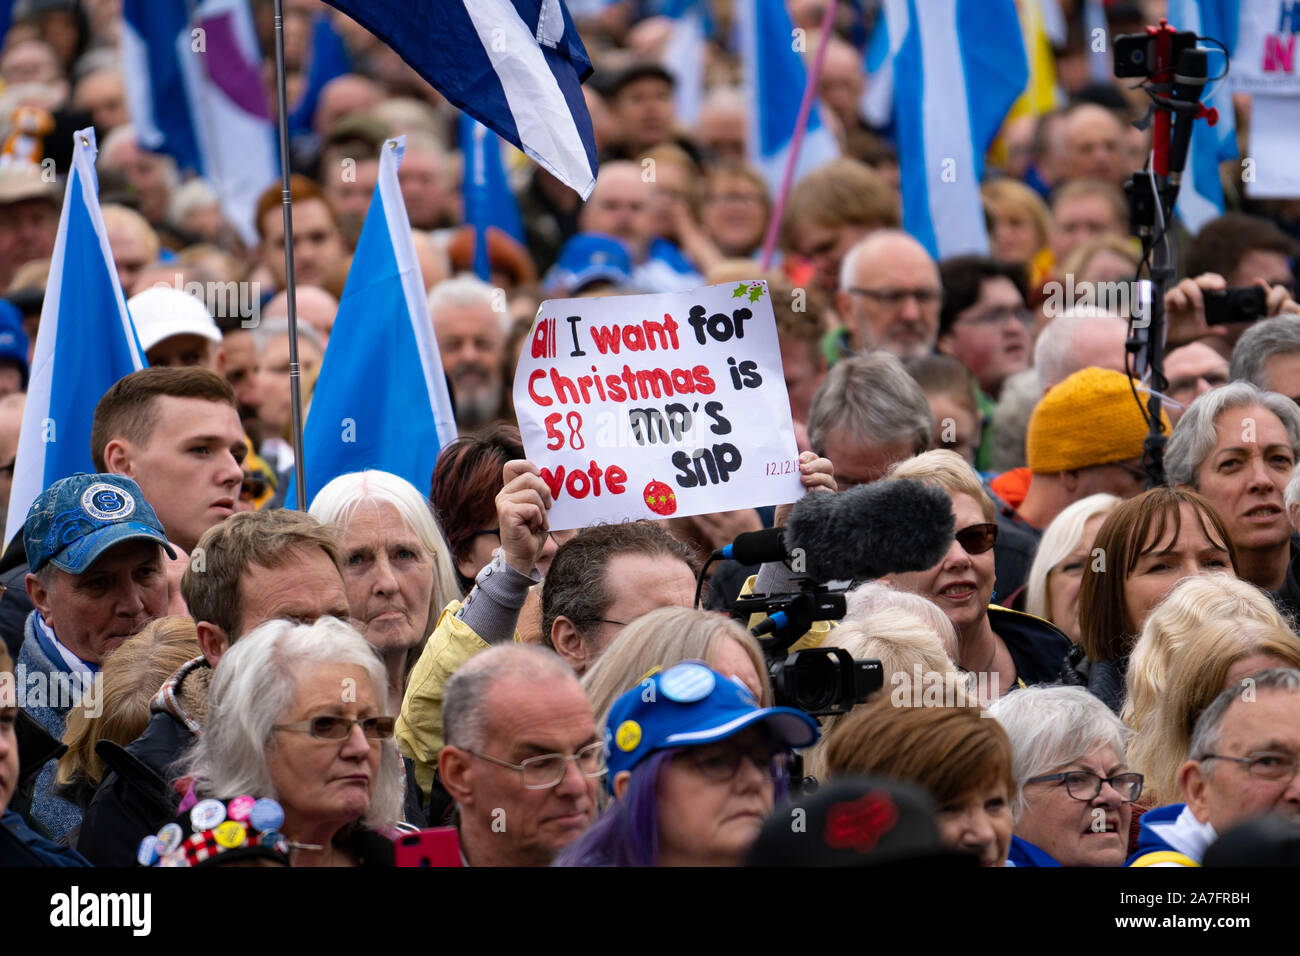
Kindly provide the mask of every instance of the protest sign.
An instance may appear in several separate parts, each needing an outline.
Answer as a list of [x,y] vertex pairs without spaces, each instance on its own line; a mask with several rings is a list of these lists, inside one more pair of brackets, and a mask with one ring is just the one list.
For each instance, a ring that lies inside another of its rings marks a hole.
[[1278,95],[1300,95],[1300,61],[1297,57],[1297,36],[1300,32],[1300,2],[1296,0],[1253,0],[1240,6],[1237,35],[1231,65],[1232,88],[1238,92]]
[[685,516],[795,501],[804,494],[769,289],[764,281],[746,281],[673,294],[551,300],[543,301],[522,352],[514,383],[514,403],[527,456],[538,465],[554,499],[549,526],[558,530],[605,522]]

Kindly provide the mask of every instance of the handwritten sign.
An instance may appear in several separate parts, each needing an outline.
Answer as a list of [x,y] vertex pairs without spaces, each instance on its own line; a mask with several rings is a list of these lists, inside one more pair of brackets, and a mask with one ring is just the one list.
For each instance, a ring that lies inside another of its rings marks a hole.
[[542,303],[523,350],[514,383],[514,402],[526,453],[537,464],[555,499],[549,522],[557,531],[605,522],[685,516],[795,501],[804,494],[770,295],[765,281],[746,281],[675,294],[548,300]]

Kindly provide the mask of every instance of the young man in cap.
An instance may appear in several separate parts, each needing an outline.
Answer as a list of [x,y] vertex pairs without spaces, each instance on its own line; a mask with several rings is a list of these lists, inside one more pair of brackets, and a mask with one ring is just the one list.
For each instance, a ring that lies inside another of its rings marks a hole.
[[[162,556],[176,557],[157,516],[133,480],[113,474],[80,474],[55,482],[34,501],[22,531],[30,564],[25,586],[35,609],[28,615],[17,665],[23,676],[18,683],[26,690],[43,686],[46,692],[23,702],[26,712],[54,737],[62,737],[68,713],[77,705],[92,710],[101,704],[98,672],[108,654],[166,610],[169,592]],[[80,809],[52,793],[55,763],[49,762],[36,780],[31,815],[57,840],[80,821]]]
[[218,358],[222,335],[206,306],[199,298],[174,287],[154,286],[132,295],[127,304],[142,348],[151,367],[197,366],[218,372]]

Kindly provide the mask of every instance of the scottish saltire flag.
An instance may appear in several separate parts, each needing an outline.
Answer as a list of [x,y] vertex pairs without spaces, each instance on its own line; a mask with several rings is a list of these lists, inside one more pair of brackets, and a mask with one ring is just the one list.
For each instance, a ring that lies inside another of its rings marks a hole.
[[304,133],[311,129],[321,90],[329,81],[351,71],[351,59],[342,39],[334,28],[328,11],[321,10],[313,17],[311,35],[311,49],[305,88],[290,113],[288,126],[290,134]]
[[[1108,25],[1103,0],[1083,0],[1083,24],[1089,56],[1089,75],[1094,82],[1104,83],[1113,82],[1113,66]],[[1098,29],[1106,40],[1102,45],[1094,42]]]
[[580,84],[594,69],[562,0],[325,0],[379,37],[455,106],[468,113],[515,146],[586,199],[594,186],[598,162],[593,129]]
[[256,242],[255,211],[258,194],[278,179],[278,149],[261,72],[262,60],[247,0],[124,0],[120,42],[129,111],[142,148],[171,155],[182,169],[193,170],[215,184],[225,215],[248,243]]
[[710,28],[707,5],[703,0],[670,0],[665,9],[665,15],[673,18],[672,28],[660,59],[664,66],[674,76],[674,109],[677,120],[685,126],[692,126],[696,121],[703,98],[705,67],[708,59],[707,38]]
[[1015,0],[907,0],[907,26],[893,64],[894,99],[893,110],[902,179],[903,225],[937,260],[964,253],[988,254],[988,242],[979,188],[984,169],[984,156],[1010,109],[1028,82],[1028,69]]
[[79,472],[95,472],[90,455],[90,433],[94,410],[102,395],[123,376],[147,366],[127,309],[101,215],[94,166],[97,148],[93,127],[74,133],[74,150],[46,288],[14,470],[6,527],[9,540],[21,533],[30,505],[54,481]]
[[[1207,221],[1225,213],[1224,196],[1219,171],[1219,162],[1236,158],[1238,154],[1231,91],[1225,79],[1208,84],[1202,99],[1206,106],[1218,109],[1218,121],[1212,128],[1205,119],[1195,120],[1187,161],[1175,209],[1178,216],[1189,230],[1196,233]],[[1239,13],[1237,0],[1169,0],[1168,20],[1177,30],[1193,30],[1199,35],[1219,40],[1231,52],[1235,48]],[[1224,63],[1223,53],[1210,44],[1202,44],[1208,51],[1207,71],[1211,77],[1223,73]]]
[[496,228],[523,244],[525,239],[517,202],[506,175],[502,160],[499,137],[468,114],[462,113],[459,122],[459,135],[463,159],[462,188],[466,222],[475,228],[474,273],[485,281],[489,281],[488,228]]
[[399,475],[419,488],[428,488],[439,449],[458,435],[397,174],[405,149],[405,136],[386,141],[381,151],[378,183],[358,242],[312,398],[303,438],[308,503],[333,477],[372,467]]
[[893,115],[893,64],[908,30],[909,21],[908,0],[881,0],[867,42],[864,66],[868,83],[860,101],[860,114],[873,127],[884,128],[890,125]]
[[[801,54],[794,49],[792,23],[783,0],[752,0],[734,7],[735,24],[742,61],[743,82],[751,107],[749,141],[751,160],[767,181],[773,196],[778,193],[794,137],[797,116],[807,80],[807,72]],[[791,182],[797,182],[802,176],[840,155],[839,146],[832,133],[822,120],[818,103],[814,100]]]

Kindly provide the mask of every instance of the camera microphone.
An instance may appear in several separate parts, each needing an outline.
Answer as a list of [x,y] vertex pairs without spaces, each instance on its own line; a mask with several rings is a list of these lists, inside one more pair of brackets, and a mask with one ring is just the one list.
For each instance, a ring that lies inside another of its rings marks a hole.
[[787,556],[784,540],[784,530],[780,528],[770,528],[752,532],[745,532],[738,535],[733,542],[715,551],[712,556],[717,559],[731,559],[745,565],[751,565],[783,561]]
[[940,562],[953,542],[955,519],[947,492],[911,479],[887,479],[832,495],[811,493],[795,504],[786,525],[785,543],[792,558],[803,558],[807,574],[817,580],[876,579],[891,573],[925,570]]
[[1175,116],[1169,150],[1168,169],[1171,183],[1177,184],[1186,164],[1194,124],[1199,108],[1199,102],[1206,86],[1208,73],[1206,50],[1197,48],[1183,50],[1179,55],[1171,93],[1172,99],[1178,106]]

